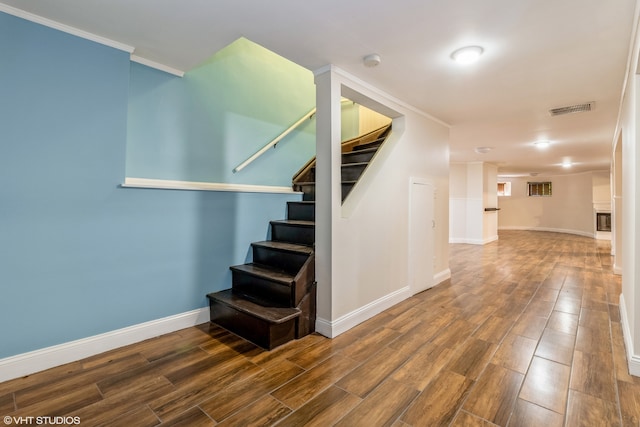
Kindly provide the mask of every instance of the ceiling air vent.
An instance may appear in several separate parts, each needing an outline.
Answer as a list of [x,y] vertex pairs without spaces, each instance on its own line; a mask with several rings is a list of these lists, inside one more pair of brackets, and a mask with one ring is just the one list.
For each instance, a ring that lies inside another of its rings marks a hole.
[[555,116],[568,114],[575,113],[592,111],[595,107],[595,102],[590,102],[586,103],[574,105],[555,108],[549,110],[550,116]]

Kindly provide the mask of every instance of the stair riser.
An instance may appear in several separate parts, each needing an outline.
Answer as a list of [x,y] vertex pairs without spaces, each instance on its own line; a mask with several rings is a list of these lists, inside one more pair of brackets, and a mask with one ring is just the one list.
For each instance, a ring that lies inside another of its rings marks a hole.
[[271,239],[275,241],[279,241],[307,245],[312,245],[315,241],[315,230],[313,226],[305,226],[282,223],[271,223]]
[[297,191],[303,192],[303,201],[315,201],[315,183],[311,183],[313,184],[302,184],[304,185],[297,184],[294,186],[294,190]]
[[342,181],[357,181],[360,177],[364,171],[367,165],[365,164],[358,164],[354,165],[343,165],[341,171],[341,175]]
[[254,343],[259,346],[269,350],[294,339],[296,335],[296,327],[297,321],[295,318],[280,324],[272,324],[238,311],[230,307],[210,298],[210,317],[212,322]]
[[295,202],[288,202],[287,207],[287,218],[291,220],[300,220],[315,221],[315,204]]
[[366,163],[371,161],[376,152],[374,151],[362,151],[364,152],[356,151],[352,151],[354,152],[346,153],[342,154],[342,164],[349,163]]
[[256,263],[271,266],[293,274],[297,273],[308,258],[308,255],[291,252],[285,252],[265,247],[253,245],[253,262]]
[[235,293],[246,295],[250,297],[250,299],[264,303],[269,301],[269,305],[277,307],[289,307],[297,305],[292,296],[293,290],[288,286],[242,272],[236,271],[232,271],[232,287]]
[[371,148],[379,148],[382,144],[384,142],[384,138],[382,138],[377,140],[367,143],[355,146],[353,149],[353,151],[365,150]]

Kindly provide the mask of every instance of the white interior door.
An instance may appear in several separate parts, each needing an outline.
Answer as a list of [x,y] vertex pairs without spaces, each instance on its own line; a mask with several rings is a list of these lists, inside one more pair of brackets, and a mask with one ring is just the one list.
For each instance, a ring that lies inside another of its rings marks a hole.
[[409,231],[409,249],[408,253],[409,267],[409,284],[413,295],[433,286],[434,242],[434,230],[436,226],[434,216],[434,186],[426,180],[412,178],[410,182]]

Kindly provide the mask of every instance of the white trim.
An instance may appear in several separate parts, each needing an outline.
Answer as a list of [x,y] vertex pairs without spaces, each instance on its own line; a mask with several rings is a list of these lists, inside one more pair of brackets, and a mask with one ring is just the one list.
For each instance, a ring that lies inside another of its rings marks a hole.
[[628,370],[631,375],[640,377],[640,356],[634,354],[633,341],[631,337],[631,332],[623,293],[620,296],[619,306],[623,336],[625,345],[628,365]]
[[[452,128],[452,125],[441,120],[381,90],[371,85],[370,84],[332,64],[328,64],[313,71],[314,76],[318,76],[328,72],[332,72],[340,76],[349,80],[354,85],[359,86],[376,95],[384,98],[401,107],[444,126],[448,128]],[[351,85],[346,85],[353,90],[359,91],[361,90]],[[384,104],[389,108],[388,104]],[[372,97],[366,96],[372,99]]]
[[451,278],[451,270],[448,268],[434,275],[434,286],[436,286]]
[[[416,272],[415,265],[425,261],[417,257],[413,252],[413,246],[416,240],[415,231],[412,229],[416,218],[419,223],[423,224],[431,219],[431,224],[427,223],[426,226],[430,229],[427,233],[430,238],[426,244],[431,246],[430,251],[431,258],[435,261],[435,230],[436,225],[435,218],[435,207],[436,189],[432,179],[421,177],[409,176],[408,203],[408,217],[407,222],[409,231],[407,240],[408,266],[407,271],[409,279],[409,286],[413,288],[411,291],[414,295],[418,293],[432,288],[436,283],[433,279],[434,262],[430,262],[431,266],[429,273],[433,275],[430,283],[422,283],[418,285],[414,283]],[[431,218],[424,218],[423,216],[417,216],[413,209],[413,205],[415,196],[414,189],[415,185],[430,187],[431,199],[429,203],[431,211],[421,213],[431,216]],[[420,236],[421,240],[426,236]]]
[[476,239],[458,238],[450,237],[449,239],[449,243],[454,244],[466,244],[483,245],[489,242],[485,242],[485,240],[481,239]]
[[[330,338],[334,338],[350,329],[399,303],[412,296],[410,287],[407,286],[396,291],[366,305],[333,321],[334,322],[318,317],[316,320],[316,332],[322,335]],[[434,287],[451,278],[451,269],[446,269],[434,275]]]
[[502,226],[497,229],[500,230],[515,230],[536,231],[540,231],[560,233],[578,235],[586,237],[595,238],[595,234],[578,230],[564,229],[541,227],[516,226]]
[[614,263],[613,268],[613,273],[617,275],[622,275],[623,270],[622,267],[621,267]]
[[224,183],[194,182],[184,181],[168,180],[137,178],[133,178],[127,177],[121,187],[128,188],[139,188],[158,189],[181,190],[204,191],[250,192],[257,193],[272,193],[301,194],[295,191],[290,187],[268,186]]
[[483,244],[486,244],[499,240],[499,236],[497,235],[493,235],[495,236],[488,237],[483,240]]
[[52,20],[2,3],[0,3],[0,11],[50,28],[54,29],[94,42],[126,52],[131,53],[136,49],[132,46],[84,31]]
[[452,244],[465,244],[467,243],[467,239],[463,238],[458,238],[449,236],[449,243]]
[[120,347],[138,342],[189,327],[208,322],[209,318],[209,307],[199,309],[139,324],[97,335],[41,349],[5,358],[0,360],[0,382],[16,378],[75,361]]
[[183,77],[185,73],[184,71],[165,65],[131,53],[130,58],[131,61],[171,74],[179,77]]
[[320,318],[316,318],[316,332],[330,338],[334,338],[363,322],[371,318],[385,310],[403,301],[411,296],[411,291],[408,285],[353,311],[347,314],[342,316],[334,321]]

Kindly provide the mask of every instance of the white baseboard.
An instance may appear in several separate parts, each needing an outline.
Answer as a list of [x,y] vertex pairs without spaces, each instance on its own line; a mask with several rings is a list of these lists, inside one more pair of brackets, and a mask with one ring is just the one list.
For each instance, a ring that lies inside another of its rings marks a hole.
[[447,268],[447,269],[440,272],[434,275],[434,281],[433,279],[434,286],[435,286],[451,278],[451,270]]
[[407,286],[374,301],[347,314],[342,316],[334,321],[326,320],[328,319],[317,318],[316,323],[316,332],[330,338],[334,338],[363,322],[404,300],[411,296],[410,288]]
[[16,378],[75,361],[110,350],[189,327],[208,322],[209,318],[209,308],[207,307],[139,324],[97,335],[9,357],[0,360],[0,382]]
[[462,238],[451,237],[450,235],[449,239],[449,243],[454,244],[459,244],[466,243],[466,239]]
[[482,244],[486,244],[499,240],[498,234],[484,239]]
[[458,238],[454,238],[450,237],[449,239],[449,243],[456,244],[467,244],[482,245],[485,243],[483,239],[478,239]]
[[619,305],[622,329],[628,364],[628,370],[631,375],[640,377],[640,356],[634,354],[634,347],[626,307],[623,293],[620,297]]
[[[412,296],[411,289],[407,286],[376,300],[333,321],[318,317],[316,320],[316,332],[322,335],[330,338],[334,338],[350,329],[399,303]],[[434,275],[434,287],[451,278],[451,272],[449,268]]]
[[613,268],[613,273],[617,275],[622,275],[623,269],[622,271],[622,267],[619,266],[614,263]]
[[500,230],[515,230],[536,231],[540,231],[560,233],[579,235],[581,236],[595,238],[595,234],[578,230],[564,229],[551,228],[545,227],[538,227],[516,226],[502,226],[497,228]]

